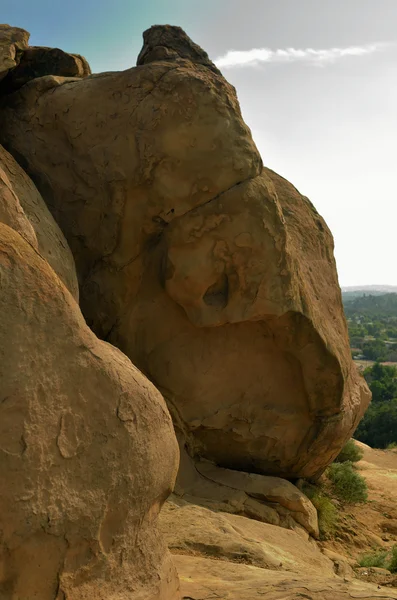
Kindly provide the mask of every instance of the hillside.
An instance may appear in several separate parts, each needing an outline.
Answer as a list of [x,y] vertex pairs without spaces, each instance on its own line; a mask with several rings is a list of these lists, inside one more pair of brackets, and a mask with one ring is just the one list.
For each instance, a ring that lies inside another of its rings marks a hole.
[[367,295],[377,296],[382,295],[389,293],[397,293],[397,286],[385,285],[367,285],[365,286],[346,286],[341,288],[343,301],[345,301],[359,297]]
[[385,317],[397,317],[397,293],[394,292],[390,293],[376,295],[370,294],[366,294],[362,296],[350,297],[345,294],[343,294],[344,309],[347,316],[354,316],[358,314],[367,316],[373,318],[373,319]]

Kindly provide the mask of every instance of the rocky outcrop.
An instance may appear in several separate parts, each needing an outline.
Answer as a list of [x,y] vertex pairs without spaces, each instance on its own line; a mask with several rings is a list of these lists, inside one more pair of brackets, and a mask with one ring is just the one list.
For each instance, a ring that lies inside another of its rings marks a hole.
[[25,30],[0,23],[0,95],[8,94],[18,89],[31,80],[49,75],[67,77],[74,77],[81,78],[90,75],[91,71],[87,60],[79,54],[69,54],[57,48],[37,47],[28,45],[30,35]]
[[143,33],[143,47],[137,59],[138,66],[154,62],[170,60],[174,62],[180,59],[191,61],[192,63],[204,66],[208,68],[221,77],[221,73],[219,70],[209,58],[207,53],[199,46],[192,41],[180,27],[165,25],[155,25]]
[[76,54],[69,54],[57,48],[37,47],[29,47],[23,52],[18,66],[10,72],[0,88],[0,91],[4,93],[10,93],[18,89],[31,80],[37,78],[49,75],[68,77],[85,77],[91,74],[89,65],[85,58]]
[[0,222],[4,223],[17,231],[41,254],[57,274],[76,300],[78,300],[78,284],[73,256],[61,231],[54,220],[41,196],[31,180],[8,152],[0,146]]
[[7,99],[0,118],[0,135],[11,151],[23,161],[69,241],[77,265],[83,313],[96,333],[121,348],[149,377],[164,394],[191,456],[204,457],[224,467],[287,477],[318,477],[354,430],[369,401],[369,391],[352,364],[335,265],[331,233],[310,202],[288,182],[262,166],[261,158],[243,121],[234,89],[226,82],[206,56],[179,28],[157,26],[146,32],[138,68],[79,79],[44,77],[30,82]]
[[247,473],[220,468],[207,462],[196,463],[197,471],[208,479],[228,488],[245,492],[249,497],[281,507],[282,513],[288,511],[294,520],[298,523],[309,533],[315,537],[319,535],[317,516],[316,510],[310,501],[298,488],[288,481],[280,478]]
[[266,598],[266,600],[297,600],[303,598],[314,600],[350,600],[355,597],[364,600],[390,600],[397,599],[397,590],[389,588],[382,588],[378,585],[365,583],[356,580],[346,581],[340,578],[330,578],[320,573],[312,575],[309,571],[303,570],[298,573],[288,573],[265,570],[251,565],[231,563],[227,561],[194,556],[178,555],[173,558],[181,576],[181,586],[182,596],[191,600],[212,600],[212,598],[220,598],[230,600],[249,600]]
[[174,491],[176,497],[182,502],[187,502],[208,508],[214,511],[246,516],[254,520],[305,533],[317,538],[319,534],[317,514],[315,508],[309,500],[295,485],[284,479],[223,469],[207,461],[199,461],[191,459],[182,445],[180,449],[180,467]]
[[118,349],[97,339],[86,325],[75,301],[40,254],[8,225],[0,224],[0,277],[2,284],[0,299],[1,396],[0,401],[0,473],[4,483],[0,497],[0,598],[80,599],[105,599],[129,596],[146,600],[175,599],[177,590],[177,578],[166,549],[156,531],[156,520],[161,505],[171,490],[177,469],[178,455],[170,417],[160,394]]
[[332,578],[334,574],[334,563],[322,553],[313,538],[309,540],[302,531],[283,529],[277,526],[263,523],[242,516],[209,509],[201,506],[185,502],[173,496],[165,504],[159,517],[159,527],[163,534],[172,553],[190,555],[248,564],[264,569],[277,571],[298,572],[310,570],[312,576],[316,573]]
[[23,51],[27,49],[30,35],[23,29],[15,27],[11,27],[6,24],[0,24],[0,82],[8,74],[10,70],[16,67],[19,63]]

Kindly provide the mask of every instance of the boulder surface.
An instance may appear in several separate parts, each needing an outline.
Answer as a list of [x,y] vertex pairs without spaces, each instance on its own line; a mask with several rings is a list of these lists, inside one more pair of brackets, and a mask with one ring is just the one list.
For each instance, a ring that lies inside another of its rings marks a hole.
[[83,313],[96,334],[121,348],[165,395],[176,426],[191,457],[204,457],[226,468],[289,477],[318,477],[351,436],[370,399],[369,390],[352,363],[334,257],[332,234],[311,203],[284,179],[264,167],[240,111],[236,94],[207,56],[180,28],[155,26],[146,32],[138,67],[119,73],[107,73],[82,79],[48,76],[33,80],[6,99],[0,118],[0,136],[12,153],[21,158],[67,238],[76,261]]
[[0,470],[2,482],[0,493],[0,595],[1,599],[84,600],[177,600],[178,579],[165,545],[157,532],[156,523],[160,507],[172,489],[178,466],[178,451],[170,417],[162,396],[117,348],[98,340],[87,326],[74,299],[31,241],[7,225],[0,223]]
[[7,75],[0,88],[0,93],[10,93],[18,89],[33,79],[49,75],[68,77],[85,77],[91,74],[89,65],[85,58],[76,54],[69,54],[57,48],[37,47],[28,47],[22,54],[18,65]]
[[0,81],[14,68],[18,65],[23,51],[27,49],[30,36],[28,32],[20,28],[10,26],[6,24],[0,24]]
[[0,146],[0,222],[4,223],[17,231],[41,254],[57,274],[76,300],[78,300],[78,285],[74,260],[72,254],[64,236],[59,228],[34,184],[10,154]]

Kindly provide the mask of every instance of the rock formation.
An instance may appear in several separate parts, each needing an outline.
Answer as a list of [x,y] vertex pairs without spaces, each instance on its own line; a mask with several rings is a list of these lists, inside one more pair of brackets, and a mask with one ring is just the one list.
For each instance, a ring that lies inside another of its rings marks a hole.
[[0,222],[5,223],[22,235],[47,261],[74,297],[78,302],[78,285],[73,256],[61,231],[46,207],[45,203],[31,180],[16,162],[9,153],[0,146]]
[[18,89],[30,80],[48,75],[58,75],[66,77],[85,77],[91,74],[90,68],[85,58],[79,55],[66,53],[57,48],[35,47],[28,47],[22,55],[18,66],[11,70],[0,88],[3,93],[10,93]]
[[20,28],[12,27],[6,24],[0,24],[0,81],[6,77],[10,70],[14,69],[19,63],[22,54],[28,47],[29,33]]
[[[166,600],[224,598],[240,600],[266,596],[270,599],[310,595],[313,600],[386,597],[383,591],[354,580],[351,565],[339,553],[318,543],[319,529],[315,507],[293,483],[298,477],[318,478],[354,430],[369,401],[369,391],[352,364],[335,265],[331,232],[312,204],[287,181],[265,167],[241,115],[236,94],[206,53],[178,27],[156,26],[146,31],[136,67],[123,72],[93,75],[85,58],[58,49],[28,46],[28,32],[0,24],[0,140],[8,150],[0,146],[0,476],[0,598],[6,600]],[[178,446],[162,392],[169,406],[181,451],[181,467],[178,474]],[[174,492],[159,518],[159,510],[174,487]]]
[[85,58],[78,54],[69,54],[57,48],[38,47],[28,46],[29,33],[22,29],[0,23],[0,94],[8,94],[18,89],[31,80],[48,75],[67,77],[85,77],[91,74],[89,65]]
[[181,501],[208,508],[214,511],[221,511],[232,514],[243,515],[252,519],[287,529],[291,529],[299,531],[303,530],[315,538],[319,536],[317,513],[313,505],[303,493],[294,485],[290,482],[281,478],[252,474],[220,468],[207,461],[194,461],[181,446],[180,467],[174,491],[175,498]]
[[49,265],[34,247],[8,225],[0,224],[0,278],[1,282],[0,365],[1,396],[0,401],[0,470],[2,481],[0,500],[0,596],[6,600],[16,598],[48,600],[55,598],[61,600],[125,598],[128,592],[133,599],[158,600],[176,598],[177,578],[164,545],[156,533],[156,520],[161,505],[171,490],[177,467],[177,448],[168,411],[159,393],[119,350],[97,339],[86,325],[76,303]]
[[238,564],[216,559],[195,556],[177,555],[174,560],[179,572],[184,574],[181,586],[182,597],[191,600],[212,600],[212,598],[220,598],[230,600],[261,600],[265,598],[269,600],[350,600],[354,599],[367,600],[397,600],[397,590],[366,583],[356,580],[344,580],[340,578],[332,578],[312,568],[303,569],[293,573],[286,573],[282,571],[266,570],[247,564]]
[[285,180],[262,166],[261,159],[240,112],[235,92],[204,53],[179,28],[155,26],[146,32],[138,68],[79,79],[51,75],[35,79],[5,99],[0,118],[1,139],[29,172],[67,238],[76,260],[83,312],[96,334],[120,347],[163,392],[190,454],[207,458],[224,467],[288,477],[317,477],[353,432],[370,399],[367,387],[352,365],[334,259],[332,235],[310,202]]
[[0,476],[0,597],[4,600],[54,600],[103,600],[131,598],[135,600],[177,600],[178,578],[165,544],[158,534],[156,523],[161,505],[172,490],[178,467],[178,450],[170,416],[161,395],[118,349],[98,339],[86,325],[77,303],[78,289],[73,257],[66,241],[33,183],[11,156],[0,146]]

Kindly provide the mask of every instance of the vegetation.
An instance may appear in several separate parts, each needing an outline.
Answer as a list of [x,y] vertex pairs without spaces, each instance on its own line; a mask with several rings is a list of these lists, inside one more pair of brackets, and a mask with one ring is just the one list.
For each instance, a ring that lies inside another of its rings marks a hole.
[[388,570],[393,573],[397,573],[397,544],[394,544],[390,551],[383,550],[363,555],[359,561],[360,566],[365,567],[374,567],[383,568]]
[[304,483],[303,491],[307,497],[311,500],[317,511],[319,530],[321,539],[326,539],[333,536],[337,528],[338,520],[338,514],[335,506],[327,494],[322,488],[321,486]]
[[341,463],[334,463],[327,469],[327,476],[331,482],[334,494],[341,500],[348,503],[356,503],[365,502],[368,496],[367,491],[367,485],[365,480],[355,469],[352,462],[348,461]]
[[359,313],[364,316],[364,314],[374,318],[394,317],[397,313],[397,293],[389,293],[378,295],[364,293],[364,295],[360,297],[350,298],[345,297],[344,302],[346,315],[349,316]]
[[344,309],[348,321],[349,333],[353,356],[359,358],[381,362],[397,362],[397,294],[390,293],[381,295],[366,295],[359,297],[352,297],[344,295]]
[[365,415],[361,421],[355,434],[356,438],[372,447],[381,448],[385,448],[397,442],[397,368],[393,366],[389,366],[376,363],[371,367],[364,370],[364,376],[372,392],[372,402]]
[[393,400],[376,404],[375,402],[370,405],[355,434],[358,439],[372,447],[379,448],[385,448],[394,444],[397,439],[397,398]]
[[[355,434],[356,438],[372,447],[385,448],[393,444],[397,444],[397,293],[378,293],[374,290],[369,294],[355,290],[343,294],[344,307],[348,323],[350,341],[353,358],[360,360],[374,361],[372,365],[364,370],[364,376],[372,393],[372,403],[358,427]],[[339,463],[344,459],[342,454],[342,458],[338,458]],[[396,363],[396,365],[386,364],[381,363]],[[354,462],[350,456],[346,458]]]
[[383,551],[378,551],[366,554],[361,557],[358,561],[361,567],[367,567],[386,568],[386,563],[388,552],[381,550]]
[[353,439],[350,439],[344,446],[339,454],[335,460],[335,462],[340,463],[349,462],[354,463],[359,461],[363,458],[363,453],[362,449],[358,447],[355,443]]
[[390,560],[389,560],[387,568],[393,573],[397,573],[397,544],[394,544],[391,550]]

